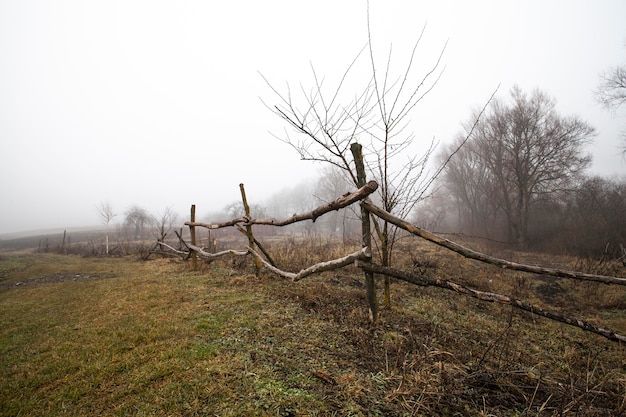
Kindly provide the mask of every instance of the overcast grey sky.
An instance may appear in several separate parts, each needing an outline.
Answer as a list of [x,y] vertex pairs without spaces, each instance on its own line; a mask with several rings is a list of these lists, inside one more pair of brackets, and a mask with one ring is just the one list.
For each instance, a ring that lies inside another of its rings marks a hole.
[[[268,132],[281,133],[284,124],[266,109],[259,98],[271,104],[276,100],[259,72],[277,87],[311,85],[311,62],[318,73],[332,78],[340,76],[367,40],[366,2],[362,0],[272,1],[176,1],[0,0],[0,234],[42,228],[61,228],[99,224],[96,205],[107,199],[119,214],[134,203],[156,213],[169,205],[186,217],[191,204],[197,204],[200,215],[239,199],[238,183],[245,182],[248,199],[253,203],[316,174],[321,166],[299,160],[295,152]],[[526,92],[538,87],[557,100],[557,110],[563,114],[576,114],[596,128],[599,134],[589,150],[594,157],[593,172],[605,176],[624,175],[626,167],[617,147],[621,130],[626,127],[624,110],[612,115],[595,103],[593,96],[601,71],[626,62],[626,2],[622,0],[574,1],[430,1],[370,0],[372,35],[384,53],[392,43],[394,56],[404,60],[426,21],[428,26],[417,53],[423,69],[434,62],[446,41],[443,77],[424,102],[414,110],[411,127],[418,142],[451,140],[473,109],[483,105],[500,83],[499,97],[505,97],[515,83]],[[383,64],[387,53],[379,54]]]

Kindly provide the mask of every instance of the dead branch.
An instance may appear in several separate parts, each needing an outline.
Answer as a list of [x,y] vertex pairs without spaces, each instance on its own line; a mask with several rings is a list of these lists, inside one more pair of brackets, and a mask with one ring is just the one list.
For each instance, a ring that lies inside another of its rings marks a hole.
[[215,223],[212,224],[199,222],[185,222],[184,224],[187,226],[192,226],[203,227],[209,229],[217,229],[221,228],[234,226],[236,224],[241,223],[245,223],[249,220],[245,217],[240,217],[225,222]]
[[219,252],[215,253],[210,253],[203,250],[204,249],[195,245],[188,244],[188,247],[199,255],[209,259],[215,259],[222,256],[229,254],[240,256],[244,256],[248,254],[248,251],[237,251],[232,249]]
[[548,311],[515,298],[505,295],[495,293],[485,292],[470,288],[456,282],[412,274],[392,268],[370,263],[357,259],[356,266],[373,273],[388,275],[416,285],[425,286],[434,286],[454,291],[460,294],[467,295],[484,301],[510,305],[523,310],[591,332],[595,333],[612,341],[622,342],[626,342],[626,336],[620,335],[609,329],[599,327],[586,321],[574,318],[567,317],[555,312]]
[[357,260],[365,257],[369,255],[369,248],[365,247],[358,251],[341,258],[323,262],[313,265],[296,273],[285,271],[271,265],[256,252],[252,248],[248,247],[248,251],[264,265],[267,269],[284,278],[290,279],[295,282],[311,275],[342,268],[353,263]]
[[171,246],[164,243],[165,242],[157,241],[157,245],[163,246],[176,254],[183,256],[188,256],[188,252],[181,251],[176,249]]
[[310,212],[299,214],[295,214],[291,217],[283,220],[279,220],[271,218],[259,219],[253,219],[246,217],[237,218],[226,222],[211,224],[196,222],[185,222],[185,226],[195,226],[204,227],[210,229],[215,229],[232,226],[239,223],[246,225],[263,225],[284,226],[304,220],[315,220],[319,217],[331,211],[335,211],[348,206],[358,201],[366,198],[378,188],[378,184],[374,181],[370,181],[356,191],[352,193],[345,194],[333,201],[318,207]]
[[370,212],[407,231],[424,239],[451,250],[469,259],[474,259],[486,263],[498,266],[504,269],[508,269],[539,274],[543,274],[566,278],[600,282],[611,284],[626,285],[626,278],[591,274],[565,270],[516,263],[484,254],[468,248],[429,232],[403,220],[380,208],[367,199],[361,202]]

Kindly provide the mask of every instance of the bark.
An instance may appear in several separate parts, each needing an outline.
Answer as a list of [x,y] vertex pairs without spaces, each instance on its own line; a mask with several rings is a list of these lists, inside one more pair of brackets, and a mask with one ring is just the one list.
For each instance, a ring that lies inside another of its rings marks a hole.
[[508,269],[539,274],[545,274],[559,277],[582,280],[600,282],[608,284],[626,285],[626,278],[591,274],[578,272],[517,263],[494,257],[475,251],[420,228],[397,217],[385,211],[366,199],[362,203],[370,212],[411,233],[455,252],[466,258],[478,260],[482,262],[498,266],[504,269]]

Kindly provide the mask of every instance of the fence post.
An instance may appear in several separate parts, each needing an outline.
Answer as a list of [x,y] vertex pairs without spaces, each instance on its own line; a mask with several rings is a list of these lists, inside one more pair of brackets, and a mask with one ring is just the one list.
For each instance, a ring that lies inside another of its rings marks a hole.
[[[245,192],[244,183],[239,184],[246,218],[251,219],[250,208],[247,201]],[[250,248],[254,248],[255,239],[252,231],[252,227],[249,223],[246,227],[246,234],[248,238],[248,244]],[[255,276],[259,278],[260,270],[260,264],[259,260],[255,257],[253,257],[255,268]]]
[[[374,275],[372,272],[364,271],[367,296],[370,312],[370,320],[375,323],[378,318],[378,310]],[[370,213],[361,203],[362,237],[362,247],[368,247],[368,252],[366,262],[371,263],[371,234]],[[352,143],[350,148],[355,162],[357,174],[357,187],[363,187],[366,183],[366,177],[362,152],[362,146],[358,143]]]
[[62,253],[65,255],[67,255],[66,244],[66,230],[64,230],[62,244]]
[[[196,231],[195,226],[191,225],[190,226],[190,234],[191,244],[195,246],[196,246]],[[197,269],[197,258],[198,258],[197,254],[194,250],[190,250],[192,251],[192,267],[194,270]],[[196,220],[196,207],[194,203],[192,206],[191,204],[191,218],[190,220],[193,224]]]

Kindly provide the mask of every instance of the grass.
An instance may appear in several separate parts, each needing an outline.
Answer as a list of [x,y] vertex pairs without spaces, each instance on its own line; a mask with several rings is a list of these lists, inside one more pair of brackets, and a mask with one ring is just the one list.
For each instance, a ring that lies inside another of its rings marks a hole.
[[[223,260],[193,272],[185,262],[158,259],[140,263],[134,258],[90,258],[21,252],[0,256],[0,416],[69,415],[255,416],[476,415],[615,415],[626,412],[626,353],[624,347],[588,333],[500,306],[467,299],[433,288],[420,288],[394,282],[391,308],[383,310],[378,326],[369,323],[361,274],[352,268],[312,277],[294,284],[265,274],[260,280],[250,274],[252,264]],[[492,286],[536,298],[535,285],[500,270],[479,268],[427,248],[430,273],[453,276],[472,271],[466,278],[480,286],[499,278]],[[585,315],[609,321],[613,328],[626,333],[626,319],[620,306],[625,293],[603,286],[583,289],[597,295],[598,305],[585,301]],[[293,249],[274,248],[279,263],[305,263]],[[584,300],[584,296],[563,282],[571,300]],[[315,251],[308,245],[302,256],[315,259]]]

